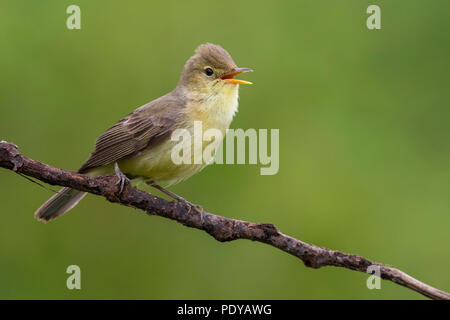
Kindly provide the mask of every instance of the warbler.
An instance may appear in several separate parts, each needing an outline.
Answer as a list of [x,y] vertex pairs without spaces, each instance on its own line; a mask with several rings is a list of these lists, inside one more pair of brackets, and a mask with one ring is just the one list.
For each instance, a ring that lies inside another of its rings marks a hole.
[[[251,84],[251,82],[235,79],[236,75],[254,70],[247,68],[238,68],[229,53],[219,45],[207,43],[197,47],[194,55],[187,60],[177,85],[171,92],[140,107],[120,120],[97,139],[95,149],[87,160],[77,172],[94,177],[117,173],[122,189],[126,180],[142,181],[180,201],[187,201],[165,188],[192,176],[206,166],[208,162],[175,164],[171,156],[171,152],[177,142],[170,138],[176,129],[183,129],[193,133],[194,123],[200,121],[204,130],[217,129],[224,134],[238,109],[238,94],[239,84]],[[63,214],[76,206],[87,193],[65,187],[43,204],[35,213],[36,218],[43,221],[49,221]],[[202,148],[206,147],[207,143],[203,143]],[[222,141],[213,141],[217,144]]]

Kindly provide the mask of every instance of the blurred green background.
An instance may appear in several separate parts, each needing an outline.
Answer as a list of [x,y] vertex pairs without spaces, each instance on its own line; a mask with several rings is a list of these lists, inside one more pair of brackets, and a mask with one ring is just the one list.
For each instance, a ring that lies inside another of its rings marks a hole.
[[[233,1],[36,1],[0,0],[0,138],[18,144],[24,155],[58,167],[76,170],[93,149],[96,137],[131,110],[172,90],[184,64],[197,45],[206,42],[218,43],[230,52],[239,66],[252,67],[256,72],[242,77],[255,83],[240,89],[240,109],[231,127],[236,128],[280,128],[280,170],[276,176],[260,176],[258,165],[213,165],[171,190],[210,211],[243,220],[274,223],[282,232],[311,243],[361,255],[397,267],[423,281],[444,290],[450,291],[450,196],[450,107],[450,23],[450,4],[447,0],[421,1]],[[138,211],[89,195],[69,214],[46,225],[35,220],[32,212],[53,194],[11,172],[0,169],[0,299],[156,298],[161,299],[233,298],[258,299],[422,299],[421,295],[383,280],[381,290],[367,290],[365,274],[331,267],[315,270],[306,268],[298,259],[266,245],[243,240],[219,244],[207,234],[159,217],[149,217]],[[382,30],[373,31],[366,29],[366,7],[376,3],[382,8]],[[66,29],[66,7],[72,3],[81,6],[82,30]],[[82,290],[66,289],[66,268],[73,263],[82,269]]]

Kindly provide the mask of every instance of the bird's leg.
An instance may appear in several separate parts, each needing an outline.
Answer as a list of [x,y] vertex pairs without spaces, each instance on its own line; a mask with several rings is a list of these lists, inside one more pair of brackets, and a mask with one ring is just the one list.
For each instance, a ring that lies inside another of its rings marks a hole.
[[115,162],[114,165],[114,169],[116,174],[118,178],[118,180],[117,184],[121,186],[120,187],[119,193],[123,193],[122,192],[126,183],[130,183],[130,180],[120,169],[117,162]]
[[167,195],[176,200],[179,202],[185,203],[186,204],[190,207],[192,207],[198,210],[203,211],[203,209],[200,205],[196,205],[192,203],[170,191],[164,188],[159,185],[153,184],[151,184],[151,186]]

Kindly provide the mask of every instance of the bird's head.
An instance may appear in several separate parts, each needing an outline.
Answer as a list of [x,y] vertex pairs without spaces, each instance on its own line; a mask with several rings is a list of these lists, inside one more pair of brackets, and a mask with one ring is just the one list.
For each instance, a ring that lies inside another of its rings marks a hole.
[[178,85],[196,93],[213,94],[217,93],[226,88],[235,87],[239,84],[251,84],[251,82],[233,78],[242,73],[252,71],[252,69],[246,68],[238,68],[229,53],[224,49],[217,45],[208,43],[200,45],[196,50],[195,54],[186,62]]

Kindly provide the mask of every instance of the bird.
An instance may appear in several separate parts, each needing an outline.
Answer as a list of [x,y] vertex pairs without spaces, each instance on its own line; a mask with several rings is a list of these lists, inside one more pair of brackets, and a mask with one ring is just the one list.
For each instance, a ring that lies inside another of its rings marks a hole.
[[[175,164],[171,156],[171,152],[177,142],[170,137],[178,128],[194,134],[194,123],[201,122],[203,130],[216,129],[222,133],[222,140],[238,108],[238,93],[240,84],[252,84],[251,82],[234,78],[240,73],[254,71],[249,68],[238,68],[229,53],[219,45],[207,43],[198,46],[192,56],[186,62],[176,87],[169,93],[143,105],[124,117],[102,134],[96,141],[95,147],[89,158],[77,172],[94,178],[115,173],[119,178],[121,193],[126,181],[143,182],[163,192],[174,199],[191,204],[183,198],[165,189],[188,178],[202,170],[210,162]],[[87,193],[68,187],[64,187],[43,204],[34,214],[39,221],[47,222],[60,216],[75,207]],[[204,141],[202,145],[203,150],[208,144]],[[218,145],[222,141],[213,141]]]

